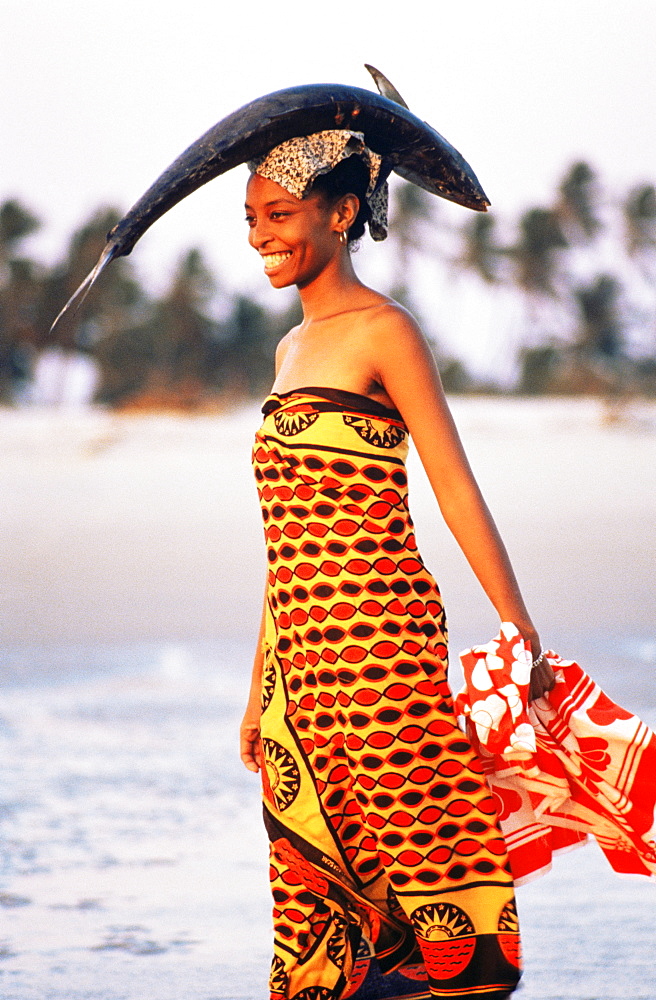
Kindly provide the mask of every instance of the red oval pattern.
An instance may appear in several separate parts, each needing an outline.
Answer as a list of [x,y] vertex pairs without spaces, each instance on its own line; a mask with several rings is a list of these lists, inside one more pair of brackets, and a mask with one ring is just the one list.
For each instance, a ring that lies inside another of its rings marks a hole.
[[[361,910],[357,919],[375,928],[381,916],[350,887],[375,885],[379,901],[382,877],[390,888],[390,908],[408,906],[406,920],[418,901],[481,881],[485,870],[492,882],[506,880],[504,847],[492,820],[494,807],[480,767],[455,723],[445,673],[446,644],[440,592],[419,558],[408,510],[402,434],[385,437],[386,422],[363,418],[342,427],[351,444],[334,450],[321,436],[323,427],[342,420],[338,410],[317,410],[311,398],[290,397],[298,411],[266,425],[253,454],[267,533],[269,604],[275,622],[273,694],[262,716],[262,732],[285,748],[267,806],[272,813],[284,789],[286,753],[291,755],[301,780],[279,818],[293,833],[294,845],[275,840],[271,876],[276,898],[275,930],[285,954],[306,955],[309,947],[330,948],[324,960],[313,960],[313,969],[334,970],[334,978],[302,983],[296,964],[273,965],[277,995],[317,1000],[348,993],[337,977],[351,943],[347,930],[354,915],[335,901],[345,897]],[[425,938],[417,931],[428,975],[438,985],[465,972],[477,945],[474,933],[443,940]],[[327,864],[302,853],[308,815],[316,835],[323,816],[325,841],[317,841]],[[513,955],[512,935],[504,928],[505,954]],[[340,888],[340,869],[346,869],[347,892]],[[480,835],[465,828],[476,819]],[[602,748],[589,746],[593,760]],[[436,832],[443,827],[448,843]]]

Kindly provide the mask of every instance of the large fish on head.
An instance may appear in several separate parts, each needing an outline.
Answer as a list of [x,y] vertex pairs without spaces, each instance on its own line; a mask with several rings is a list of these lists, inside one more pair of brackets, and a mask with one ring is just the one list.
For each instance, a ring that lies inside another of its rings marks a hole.
[[362,132],[367,146],[383,158],[377,186],[382,185],[392,171],[431,193],[477,211],[487,211],[489,201],[470,165],[446,139],[410,111],[397,90],[379,70],[365,63],[380,93],[352,86],[337,84],[312,84],[284,89],[256,99],[221,120],[190,146],[170,165],[110,232],[98,262],[73,294],[52,324],[51,331],[70,310],[79,307],[104,269],[114,258],[128,255],[148,228],[178,202],[211,180],[238,165],[258,158],[288,139],[330,129],[345,129]]

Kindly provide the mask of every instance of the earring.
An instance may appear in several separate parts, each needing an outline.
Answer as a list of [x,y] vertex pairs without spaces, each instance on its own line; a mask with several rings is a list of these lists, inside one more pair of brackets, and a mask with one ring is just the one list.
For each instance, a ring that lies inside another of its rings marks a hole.
[[340,231],[339,234],[339,238],[340,242],[343,246],[347,246],[348,242],[348,238],[347,231]]

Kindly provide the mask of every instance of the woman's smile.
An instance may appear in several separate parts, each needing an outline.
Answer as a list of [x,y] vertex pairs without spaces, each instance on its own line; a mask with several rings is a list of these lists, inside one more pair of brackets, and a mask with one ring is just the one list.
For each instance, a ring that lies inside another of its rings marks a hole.
[[260,253],[264,262],[264,269],[266,274],[273,272],[292,256],[293,251],[279,251],[271,253]]

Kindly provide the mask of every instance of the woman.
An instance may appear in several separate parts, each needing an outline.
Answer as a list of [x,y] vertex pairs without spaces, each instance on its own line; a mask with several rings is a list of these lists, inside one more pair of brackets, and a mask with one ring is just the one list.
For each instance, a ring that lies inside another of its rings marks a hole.
[[512,993],[519,978],[518,930],[507,857],[478,761],[456,724],[446,678],[446,627],[438,588],[419,557],[408,512],[404,465],[408,432],[413,439],[445,519],[502,620],[515,622],[533,653],[532,698],[549,689],[554,681],[500,538],[469,467],[450,414],[430,350],[415,320],[396,302],[365,286],[355,274],[349,248],[368,222],[379,237],[385,224],[375,193],[379,163],[358,134],[340,130],[287,141],[252,166],[245,203],[250,240],[273,287],[298,287],[304,320],[281,340],[276,356],[276,377],[253,453],[268,546],[269,568],[260,636],[248,703],[241,729],[241,756],[249,771],[262,770],[266,823],[270,838],[276,944],[270,987],[272,998],[413,997],[503,998]]
[[[180,200],[235,165],[252,160],[246,205],[251,240],[274,287],[298,286],[304,319],[279,345],[275,382],[253,453],[270,560],[260,640],[241,736],[243,761],[250,770],[262,770],[266,823],[270,838],[276,944],[271,980],[272,1000],[323,1000],[410,997],[420,1000],[500,1000],[513,992],[519,978],[518,929],[506,849],[480,762],[456,725],[446,678],[446,626],[438,588],[417,553],[407,502],[404,463],[411,433],[447,522],[506,626],[497,640],[466,657],[471,689],[462,704],[492,761],[489,778],[512,813],[505,821],[519,878],[548,868],[552,851],[594,834],[616,872],[656,876],[656,736],[636,717],[615,705],[576,664],[549,653],[559,678],[549,698],[535,701],[527,720],[495,729],[501,757],[486,742],[491,730],[476,705],[487,702],[491,681],[477,658],[489,659],[513,719],[520,701],[511,668],[524,680],[532,664],[530,695],[535,700],[555,683],[500,539],[467,464],[429,351],[413,318],[393,301],[362,285],[353,271],[348,246],[368,227],[375,240],[386,234],[386,179],[391,170],[437,195],[481,212],[489,203],[471,167],[442,136],[413,114],[383,75],[369,66],[381,95],[348,84],[296,86],[256,99],[222,120],[181,154],[114,228],[97,263],[54,322],[82,301],[110,260],[128,254],[151,225]],[[520,735],[530,756],[525,774],[516,764]],[[508,736],[512,762],[504,761]]]
[[271,981],[272,1000],[324,1000],[407,997],[417,1000],[501,1000],[513,991],[519,978],[519,942],[512,879],[492,800],[473,749],[456,726],[446,677],[446,625],[438,588],[418,555],[407,504],[405,465],[408,432],[413,438],[445,518],[501,618],[517,625],[533,658],[532,697],[538,697],[554,683],[498,533],[472,476],[448,410],[431,355],[413,318],[397,304],[360,283],[353,269],[348,246],[368,227],[375,240],[386,234],[386,178],[392,169],[436,194],[478,211],[490,204],[468,163],[441,135],[408,111],[399,94],[377,70],[371,70],[382,95],[337,83],[291,88],[255,100],[212,127],[170,166],[110,233],[99,262],[58,316],[83,299],[110,260],[128,253],[151,224],[182,198],[235,165],[252,160],[246,211],[252,242],[274,287],[297,286],[304,320],[281,341],[276,357],[276,378],[253,454],[262,504],[269,563],[261,632],[241,735],[243,763],[262,774],[271,863],[276,939]]

